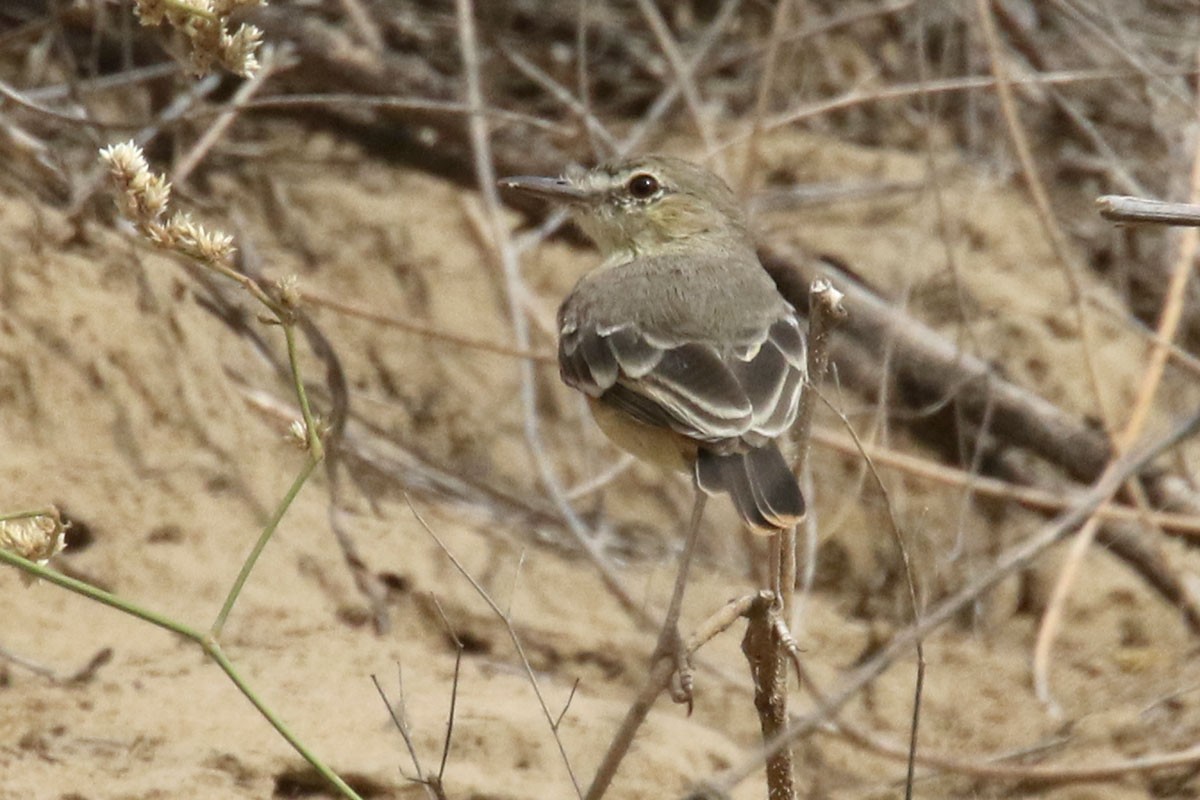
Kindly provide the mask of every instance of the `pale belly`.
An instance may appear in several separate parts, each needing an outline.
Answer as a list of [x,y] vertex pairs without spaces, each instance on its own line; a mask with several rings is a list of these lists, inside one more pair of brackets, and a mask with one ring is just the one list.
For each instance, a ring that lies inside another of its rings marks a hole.
[[696,457],[697,447],[694,442],[671,430],[652,426],[636,421],[624,413],[589,396],[588,403],[594,418],[601,429],[612,442],[622,449],[638,458],[668,469],[687,472],[691,470]]

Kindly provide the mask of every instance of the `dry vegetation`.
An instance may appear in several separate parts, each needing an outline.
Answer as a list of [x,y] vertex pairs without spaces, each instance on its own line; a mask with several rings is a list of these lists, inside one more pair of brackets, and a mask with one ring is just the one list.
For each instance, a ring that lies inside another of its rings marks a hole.
[[[173,184],[171,206],[234,238],[234,268],[264,287],[298,276],[300,361],[329,455],[285,516],[219,636],[224,651],[303,741],[367,798],[422,796],[413,760],[369,677],[401,708],[422,775],[441,775],[447,798],[569,798],[586,789],[645,675],[691,498],[689,485],[615,453],[553,369],[553,310],[592,256],[562,221],[538,206],[499,207],[494,176],[549,173],[623,152],[669,152],[709,163],[745,195],[761,237],[763,263],[798,306],[818,275],[847,293],[809,456],[811,515],[800,539],[799,611],[791,622],[806,680],[792,689],[792,752],[801,796],[847,798],[902,796],[919,638],[927,661],[913,795],[917,797],[1191,797],[1200,795],[1200,492],[1193,416],[1200,403],[1196,229],[1114,225],[1095,211],[1100,194],[1200,200],[1196,70],[1200,15],[1190,2],[705,0],[568,2],[282,1],[236,13],[263,30],[261,68],[250,78],[190,72],[197,38],[138,25],[128,3],[13,1],[0,10],[0,514],[55,504],[72,524],[58,570],[199,627],[215,615],[257,535],[306,459],[285,435],[297,412],[283,336],[243,287],[175,252],[152,248],[120,218],[99,148],[132,137]],[[5,567],[0,654],[0,798],[320,796],[330,790],[198,651],[138,620]],[[694,714],[659,699],[606,797],[682,797],[703,783],[714,796],[763,797],[760,732],[738,622],[698,651]],[[766,548],[711,503],[684,615],[687,630],[762,585]],[[893,530],[908,544],[918,599],[916,623]],[[245,68],[246,34],[213,58]]]

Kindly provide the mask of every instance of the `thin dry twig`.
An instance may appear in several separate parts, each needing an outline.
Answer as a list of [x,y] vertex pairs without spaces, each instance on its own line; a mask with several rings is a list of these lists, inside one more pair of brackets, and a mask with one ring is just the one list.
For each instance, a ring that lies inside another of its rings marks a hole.
[[[887,486],[867,453],[848,419],[838,410],[839,416],[858,447],[858,454],[865,459],[868,468],[883,498],[890,530],[903,564],[914,629],[920,628],[921,623],[922,606],[919,600],[914,577],[914,570],[904,536],[901,532]],[[920,713],[926,666],[922,636],[915,636],[913,642],[916,660],[916,671],[905,784],[905,800],[912,800],[915,770],[918,748]]]
[[[478,112],[468,116],[470,140],[478,183],[492,239],[496,246],[503,271],[510,316],[518,349],[528,351],[530,346],[529,326],[521,300],[525,293],[517,258],[501,214],[496,175],[489,142],[488,121],[482,112],[485,107],[472,0],[456,0],[456,12],[469,107]],[[627,588],[587,527],[571,507],[558,479],[554,474],[542,440],[532,365],[528,360],[519,362],[524,436],[542,483],[567,524],[568,529],[598,569],[605,584],[628,613],[642,624],[648,624],[649,617]]]
[[411,779],[423,788],[429,800],[446,800],[444,789],[439,780],[426,777],[421,765],[408,721],[403,689],[402,670],[397,662],[397,689],[399,697],[395,704],[390,701],[376,675],[371,675],[371,679],[392,720],[394,726],[400,734],[416,771],[416,777]]
[[[1151,754],[1092,765],[1021,764],[998,763],[1003,759],[1014,757],[1011,753],[993,757],[967,758],[951,754],[925,752],[917,755],[916,761],[921,767],[983,779],[1017,781],[1038,786],[1107,782],[1138,774],[1144,774],[1197,765],[1200,760],[1200,745],[1177,751]],[[833,730],[855,745],[892,759],[906,761],[911,760],[911,747],[888,741],[839,715],[830,721]],[[828,699],[806,671],[801,679],[818,703],[829,703]],[[795,664],[799,670],[803,667],[797,658]],[[1030,751],[1027,747],[1019,752],[1024,755]]]
[[577,796],[583,797],[564,745],[558,733],[555,716],[550,710],[518,634],[510,618],[499,606],[433,530],[413,505],[410,498],[406,494],[405,499],[415,519],[451,562],[454,567],[463,577],[500,620],[509,636],[555,741],[563,763]]
[[[1200,243],[1200,232],[1193,226],[1181,232],[1179,248],[1162,308],[1155,341],[1151,346],[1147,364],[1140,381],[1131,412],[1123,429],[1116,437],[1113,444],[1116,455],[1124,453],[1142,434],[1161,383],[1170,351],[1162,342],[1173,341],[1182,318],[1186,290]],[[1100,523],[1099,518],[1093,515],[1075,537],[1047,605],[1035,644],[1033,659],[1034,684],[1039,700],[1054,711],[1058,709],[1049,688],[1049,666],[1051,651],[1061,625],[1066,602],[1083,560],[1093,541]],[[1191,174],[1190,203],[1200,203],[1200,145],[1194,150]]]
[[1139,223],[1175,226],[1200,226],[1200,205],[1193,203],[1179,203],[1130,196],[1104,195],[1097,198],[1096,203],[1100,215],[1107,220],[1122,223]]
[[236,119],[239,112],[245,105],[265,84],[268,79],[278,72],[296,64],[290,49],[286,44],[279,47],[269,45],[263,46],[261,66],[248,80],[241,84],[230,101],[186,154],[177,161],[171,177],[172,182],[178,185],[184,183],[208,152],[227,131]]
[[691,561],[696,549],[701,520],[706,501],[706,494],[696,486],[693,509],[683,551],[680,556],[676,579],[671,599],[651,661],[651,670],[645,684],[626,714],[600,764],[585,796],[585,800],[599,800],[604,796],[656,699],[669,685],[674,675],[680,672],[681,692],[673,699],[686,702],[691,713],[691,697],[690,676],[684,673],[690,655],[679,635],[678,624]]
[[500,50],[507,60],[523,74],[541,87],[582,121],[588,136],[602,143],[608,152],[616,152],[618,148],[617,140],[604,124],[599,120],[587,105],[584,99],[578,99],[565,87],[517,50],[506,47]]
[[730,601],[699,625],[687,641],[686,652],[690,655],[695,653],[702,646],[733,625],[738,619],[749,616],[754,605],[764,603],[769,604],[774,601],[774,593],[766,589],[741,596]]
[[1075,529],[1119,487],[1153,460],[1200,430],[1200,412],[1178,419],[1165,433],[1134,449],[1117,461],[1115,469],[1104,476],[1085,493],[1076,507],[1061,515],[1024,541],[1000,554],[989,571],[975,578],[953,595],[943,600],[925,614],[920,623],[897,634],[871,658],[843,680],[841,687],[809,714],[792,720],[785,735],[770,743],[764,750],[720,775],[711,784],[717,792],[727,792],[758,770],[772,753],[811,733],[836,715],[839,710],[886,669],[918,639],[924,638],[954,617],[1006,577],[1023,568]]
[[640,146],[653,128],[662,118],[685,89],[689,82],[694,83],[694,75],[705,62],[719,38],[733,23],[742,0],[725,0],[712,22],[703,34],[692,55],[683,66],[682,70],[676,71],[672,82],[661,91],[618,148],[618,155],[625,155]]
[[1061,268],[1069,292],[1072,309],[1079,330],[1080,344],[1093,396],[1094,407],[1106,431],[1114,431],[1111,415],[1105,404],[1090,319],[1083,301],[1083,291],[1080,267],[1070,253],[1066,238],[1053,211],[1026,133],[1019,116],[998,35],[990,0],[977,0],[976,5],[987,50],[997,98],[1008,135],[1018,159],[1027,188],[1038,211],[1038,220]]
[[[787,647],[773,621],[777,614],[789,620],[794,612],[796,577],[796,534],[794,528],[772,536],[769,553],[770,594],[776,598],[777,608],[761,609],[748,615],[748,625],[741,645],[753,678],[755,701],[763,741],[771,741],[785,730],[788,714]],[[843,295],[826,279],[817,279],[811,284],[808,295],[807,381],[789,438],[793,447],[792,468],[798,479],[805,473],[810,446],[809,442],[817,396],[828,369],[830,354],[830,337],[837,322],[847,314],[841,303]],[[769,797],[773,800],[791,800],[795,795],[793,755],[789,749],[783,749],[768,760],[766,772]]]
[[[937,231],[944,261],[955,295],[954,311],[960,340],[966,340],[977,353],[981,351],[973,319],[966,311],[969,305],[969,295],[966,289],[958,256],[952,243],[955,239],[951,215],[948,210],[947,191],[937,166],[935,137],[937,128],[932,95],[924,93],[920,96],[918,108],[924,118],[922,146],[926,178],[935,207]],[[968,475],[979,475],[986,450],[987,435],[992,419],[993,403],[987,401],[973,444],[960,434],[958,444],[960,451],[970,450]],[[929,80],[929,58],[927,40],[929,4],[923,3],[917,9],[917,51],[916,56],[918,80],[924,82]],[[966,537],[965,519],[973,497],[970,485],[960,499],[960,518],[950,559],[955,560],[964,552]],[[962,412],[956,407],[956,429],[962,431],[967,427],[962,424]],[[911,792],[911,781],[906,791]],[[991,392],[985,387],[985,396]]]
[[444,342],[453,346],[482,351],[513,358],[529,360],[544,365],[557,366],[557,359],[551,352],[516,348],[497,343],[489,339],[481,339],[447,331],[434,326],[393,315],[370,311],[310,289],[301,289],[301,295],[305,303],[330,309],[344,315],[354,317],[416,335]]
[[693,76],[693,71],[685,60],[657,6],[650,0],[636,0],[639,9],[659,44],[674,74],[675,80],[681,90],[687,107],[703,143],[710,151],[716,141],[713,125],[706,112]]
[[[1006,500],[1032,510],[1058,512],[1072,507],[1076,501],[1076,493],[1048,490],[975,474],[925,458],[906,454],[887,447],[863,441],[860,446],[877,466],[895,469],[916,477],[959,488],[969,488],[975,495]],[[1200,515],[1151,510],[1148,519],[1156,528],[1194,544],[1200,544]],[[818,427],[812,434],[813,441],[821,446],[849,455],[859,454],[859,447],[853,439]],[[1110,504],[1097,510],[1096,515],[1106,521],[1137,522],[1145,518],[1140,509],[1120,504]]]
[[771,31],[758,83],[752,118],[752,126],[746,144],[746,153],[739,187],[743,196],[749,193],[750,181],[757,171],[760,157],[759,146],[764,120],[774,84],[778,57],[788,24],[788,13],[794,0],[776,0],[775,14],[772,20]]
[[[893,101],[904,101],[923,94],[953,93],[995,88],[998,82],[994,77],[980,76],[968,76],[924,82],[903,83],[872,90],[856,88],[834,98],[806,104],[777,114],[767,120],[762,129],[765,133],[810,119],[861,106]],[[1140,73],[1126,69],[1092,69],[1088,70],[1066,70],[1039,74],[1026,78],[1010,78],[1009,83],[1015,85],[1066,85],[1084,82],[1126,80]],[[747,129],[719,143],[713,153],[744,143],[749,137],[751,132]],[[1187,76],[1195,74],[1195,70],[1190,68],[1173,74]]]

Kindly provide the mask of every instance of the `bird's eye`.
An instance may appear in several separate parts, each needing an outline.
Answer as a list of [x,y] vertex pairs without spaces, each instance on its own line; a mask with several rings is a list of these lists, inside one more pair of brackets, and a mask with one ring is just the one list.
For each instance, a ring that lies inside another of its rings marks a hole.
[[652,175],[645,173],[639,173],[631,178],[627,186],[629,192],[635,199],[644,200],[650,198],[659,191],[660,185],[657,179]]

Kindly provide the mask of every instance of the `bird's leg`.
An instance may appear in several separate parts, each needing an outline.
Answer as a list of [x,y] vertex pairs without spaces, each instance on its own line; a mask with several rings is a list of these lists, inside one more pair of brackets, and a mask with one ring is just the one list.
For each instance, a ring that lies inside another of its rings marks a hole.
[[699,536],[700,524],[707,496],[697,487],[690,523],[680,560],[672,597],[652,658],[653,663],[669,658],[675,661],[677,682],[672,681],[671,692],[673,700],[678,703],[687,703],[689,715],[692,709],[692,670],[690,660],[678,627],[683,598],[691,562]]

